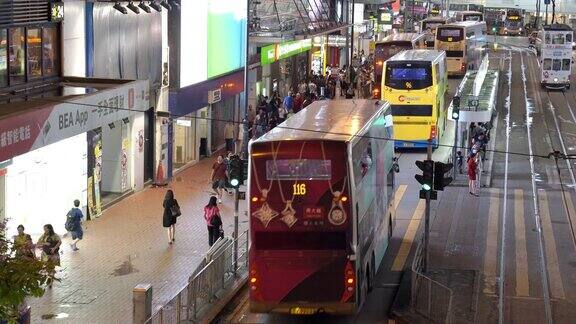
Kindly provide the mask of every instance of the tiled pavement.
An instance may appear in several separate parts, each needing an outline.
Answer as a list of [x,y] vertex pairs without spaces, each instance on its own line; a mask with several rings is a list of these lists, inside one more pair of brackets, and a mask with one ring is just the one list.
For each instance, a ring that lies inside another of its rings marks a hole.
[[[203,218],[203,206],[207,203],[210,193],[208,180],[212,159],[206,159],[177,175],[171,186],[184,214],[178,219],[175,245],[168,245],[166,232],[162,225],[162,201],[167,188],[148,188],[121,201],[104,212],[101,218],[86,223],[87,227],[84,238],[79,245],[80,250],[76,252],[71,251],[68,237],[63,240],[62,266],[59,277],[63,280],[42,296],[28,301],[32,308],[33,323],[130,323],[132,319],[132,288],[139,283],[151,283],[153,287],[153,308],[168,300],[182,288],[208,248],[206,228]],[[233,223],[233,196],[225,196],[221,208],[226,235],[231,235]],[[245,205],[240,203],[240,230],[247,228],[247,218],[244,213]]]

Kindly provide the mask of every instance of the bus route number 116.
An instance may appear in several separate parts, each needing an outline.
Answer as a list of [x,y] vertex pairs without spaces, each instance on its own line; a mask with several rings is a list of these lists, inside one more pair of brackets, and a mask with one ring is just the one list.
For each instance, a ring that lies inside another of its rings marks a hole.
[[301,183],[301,184],[300,184],[297,183],[293,184],[293,195],[296,196],[301,196],[306,194],[306,185],[305,183]]

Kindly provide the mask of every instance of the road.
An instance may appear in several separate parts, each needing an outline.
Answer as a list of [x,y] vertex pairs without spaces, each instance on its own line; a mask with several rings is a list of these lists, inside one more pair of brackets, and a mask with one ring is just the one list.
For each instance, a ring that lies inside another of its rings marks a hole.
[[[432,226],[431,267],[435,269],[469,271],[474,278],[468,305],[456,305],[455,320],[460,323],[573,323],[576,316],[576,243],[573,229],[576,224],[576,179],[576,160],[555,159],[546,157],[553,151],[576,155],[576,90],[549,91],[539,88],[539,61],[523,37],[498,37],[491,53],[491,59],[503,59],[504,67],[501,72],[502,86],[499,90],[498,126],[492,136],[496,144],[493,159],[492,182],[490,188],[483,188],[479,199],[468,196],[465,188],[452,188],[439,195],[439,200],[431,206],[434,217]],[[248,311],[247,291],[242,292],[221,314],[218,322],[251,323],[295,323],[312,321],[322,323],[385,323],[403,271],[409,268],[414,251],[413,236],[415,229],[421,230],[420,213],[417,207],[419,186],[412,176],[418,172],[413,162],[425,158],[424,152],[399,152],[400,169],[397,194],[400,198],[397,211],[397,223],[391,244],[377,274],[376,285],[361,312],[354,316],[301,318],[274,314],[253,314]],[[454,92],[460,80],[450,78],[450,91]],[[438,160],[446,157],[434,156]],[[573,73],[572,84],[576,80]],[[455,289],[455,294],[463,294]]]

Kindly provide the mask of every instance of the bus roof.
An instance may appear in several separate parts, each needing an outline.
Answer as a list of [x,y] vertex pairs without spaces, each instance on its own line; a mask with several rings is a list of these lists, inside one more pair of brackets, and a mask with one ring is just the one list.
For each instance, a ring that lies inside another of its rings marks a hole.
[[543,29],[546,31],[572,31],[572,28],[569,26],[565,24],[550,24],[552,25],[547,25],[543,26]]
[[354,138],[383,106],[387,105],[388,102],[368,99],[362,99],[358,100],[351,99],[347,100],[323,100],[314,102],[259,138],[253,141],[253,143],[292,140],[326,140],[348,142]]
[[433,50],[421,49],[416,50],[406,50],[396,54],[386,61],[425,61],[434,62],[446,54],[444,51]]
[[416,40],[421,37],[422,37],[426,35],[423,33],[395,33],[397,34],[392,34],[387,36],[377,43],[379,44],[388,42],[399,41],[411,41]]
[[468,14],[478,14],[482,15],[483,13],[476,11],[460,11],[456,13],[458,13],[463,14],[461,15]]
[[453,27],[467,27],[465,28],[473,27],[477,25],[483,25],[487,24],[483,21],[457,21],[459,22],[454,22],[443,25],[438,27],[438,28]]

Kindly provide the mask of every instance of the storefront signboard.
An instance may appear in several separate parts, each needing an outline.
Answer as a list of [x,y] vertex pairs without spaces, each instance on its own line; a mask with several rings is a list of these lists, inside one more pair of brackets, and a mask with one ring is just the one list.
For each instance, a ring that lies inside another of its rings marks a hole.
[[143,80],[130,82],[113,88],[96,92],[92,94],[73,99],[57,104],[47,104],[39,109],[29,110],[19,114],[0,119],[0,161],[8,160],[13,157],[59,141],[117,121],[147,110],[149,106],[148,99],[148,81]]
[[299,40],[266,46],[261,49],[261,64],[264,65],[270,64],[279,60],[293,56],[307,51],[311,49],[312,45],[312,39],[305,39],[303,40]]

